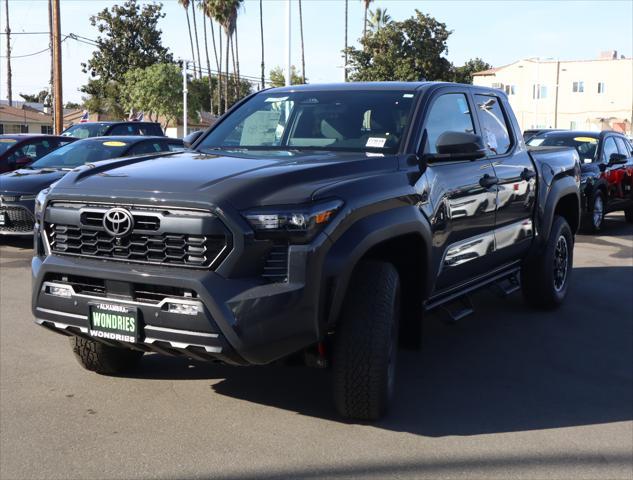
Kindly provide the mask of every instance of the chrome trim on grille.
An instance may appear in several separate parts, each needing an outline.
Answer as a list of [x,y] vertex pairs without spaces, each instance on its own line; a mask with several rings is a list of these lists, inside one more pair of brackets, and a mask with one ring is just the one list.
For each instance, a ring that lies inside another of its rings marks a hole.
[[174,329],[164,327],[160,327],[147,325],[143,328],[146,330],[150,330],[163,332],[168,333],[184,334],[193,336],[197,336],[211,338],[218,338],[218,334],[200,332],[184,330]]
[[[56,310],[48,309],[40,307],[36,307],[36,310],[46,313],[69,317],[74,318],[85,320],[89,318],[85,315],[75,314]],[[87,329],[84,330],[87,332]],[[84,327],[79,327],[82,328]]]

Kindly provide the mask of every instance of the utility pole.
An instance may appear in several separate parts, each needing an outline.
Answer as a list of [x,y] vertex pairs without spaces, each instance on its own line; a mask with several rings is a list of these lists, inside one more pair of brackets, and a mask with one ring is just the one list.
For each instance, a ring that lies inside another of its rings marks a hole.
[[555,96],[554,121],[554,128],[558,127],[558,114],[559,92],[559,88],[560,66],[560,62],[561,61],[557,60],[557,71],[556,75]]
[[11,59],[11,38],[10,36],[11,32],[9,22],[9,7],[8,0],[5,0],[6,22],[6,47],[7,69],[7,97],[9,106],[12,106],[12,82]]
[[347,82],[348,80],[348,54],[347,50],[348,46],[348,0],[345,0],[345,33],[344,56],[344,81]]
[[[188,123],[187,100],[188,89],[187,88],[187,61],[183,59],[182,62],[183,87],[183,138],[187,136]],[[195,66],[194,68],[194,74],[195,72]]]
[[61,42],[60,9],[60,0],[52,0],[53,45],[53,73],[54,95],[54,104],[55,134],[58,135],[63,131],[63,110],[62,77]]
[[[50,102],[51,108],[54,104],[54,66],[53,43],[53,29],[52,6],[52,0],[47,0],[48,9],[49,25],[49,37],[50,59],[50,75],[49,82]],[[55,112],[53,107],[51,109],[53,121],[53,125],[55,125]]]
[[286,62],[285,83],[286,87],[291,85],[291,22],[291,0],[286,0],[287,28],[286,35]]

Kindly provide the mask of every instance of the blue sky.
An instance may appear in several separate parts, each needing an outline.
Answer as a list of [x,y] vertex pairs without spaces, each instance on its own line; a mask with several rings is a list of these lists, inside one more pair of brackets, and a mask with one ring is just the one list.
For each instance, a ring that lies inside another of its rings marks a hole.
[[[496,66],[510,63],[518,59],[532,57],[571,59],[596,58],[601,51],[614,49],[628,57],[633,54],[633,1],[564,1],[560,0],[538,1],[487,1],[375,0],[371,7],[386,8],[395,21],[410,17],[416,8],[435,17],[453,31],[448,43],[448,59],[459,65],[471,57],[480,57]],[[344,41],[344,0],[303,0],[303,11],[307,77],[311,83],[342,80],[342,60],[340,54]],[[246,0],[238,21],[241,72],[258,77],[260,68],[259,5],[258,0]],[[264,0],[266,70],[285,63],[285,0]],[[98,0],[61,0],[62,31],[96,39],[97,32],[89,23],[89,16],[108,6],[122,2]],[[19,92],[32,93],[47,87],[50,58],[45,54],[15,59],[12,64],[14,98]],[[80,63],[89,58],[93,48],[68,39],[63,46],[64,78],[64,100],[80,101],[81,95],[78,89],[88,78],[81,71]],[[178,57],[191,57],[184,11],[175,0],[164,0],[164,10],[167,15],[162,21],[163,43]],[[15,32],[46,31],[48,27],[47,2],[40,0],[9,0],[11,30]],[[13,55],[18,56],[47,48],[47,35],[14,35],[12,39]],[[361,0],[349,0],[349,38],[352,43],[362,34],[363,11]],[[294,21],[293,44],[293,63],[300,66],[300,58],[297,2],[292,0]],[[6,98],[6,61],[3,57],[0,66],[0,97]],[[4,56],[6,37],[0,34],[0,55]],[[5,30],[4,5],[2,5],[0,29]]]

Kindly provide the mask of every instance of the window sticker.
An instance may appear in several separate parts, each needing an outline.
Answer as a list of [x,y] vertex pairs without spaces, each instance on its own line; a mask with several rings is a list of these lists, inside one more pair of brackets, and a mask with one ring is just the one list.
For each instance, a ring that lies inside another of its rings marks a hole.
[[581,142],[594,143],[598,143],[598,140],[594,138],[590,137],[576,137],[575,136],[574,141]]
[[266,104],[267,103],[271,103],[282,102],[288,99],[287,95],[286,97],[270,97],[265,99]]
[[103,142],[104,147],[105,146],[112,147],[121,147],[126,146],[126,143],[119,141],[105,141],[107,142]]
[[386,138],[374,137],[369,137],[366,143],[366,147],[375,148],[380,148],[384,147],[385,144],[387,139]]
[[16,139],[12,139],[8,138],[6,139],[0,139],[0,143],[16,143],[17,141]]

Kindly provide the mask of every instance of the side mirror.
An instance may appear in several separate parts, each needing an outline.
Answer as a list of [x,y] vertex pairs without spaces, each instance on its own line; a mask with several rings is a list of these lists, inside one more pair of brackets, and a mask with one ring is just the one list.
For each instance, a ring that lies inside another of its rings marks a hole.
[[445,161],[468,160],[473,160],[485,157],[487,153],[481,136],[472,133],[448,131],[440,135],[436,143],[436,149],[437,153],[423,155],[423,159],[430,161]]
[[612,153],[609,158],[609,165],[612,165],[623,164],[627,162],[627,158],[626,155],[619,153]]
[[188,135],[183,138],[183,144],[185,148],[190,148],[198,139],[204,132],[203,130],[199,130]]
[[18,158],[15,160],[15,169],[20,168],[26,166],[31,163],[32,163],[33,159],[31,157],[27,156],[23,156]]

